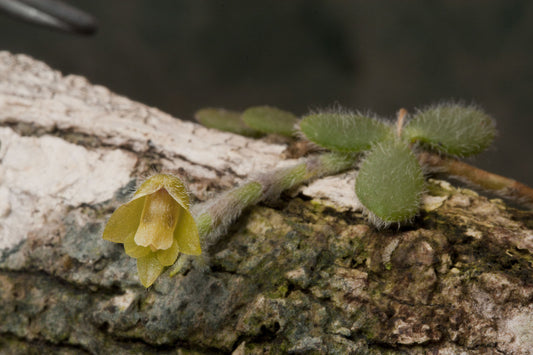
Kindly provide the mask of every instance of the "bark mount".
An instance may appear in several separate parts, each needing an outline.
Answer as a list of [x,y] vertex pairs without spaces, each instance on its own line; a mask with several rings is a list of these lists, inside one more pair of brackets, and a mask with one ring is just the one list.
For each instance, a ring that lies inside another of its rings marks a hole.
[[75,76],[64,76],[30,57],[0,52],[0,313],[0,350],[21,355],[36,350],[67,353],[236,353],[398,353],[481,354],[494,353],[527,354],[533,347],[533,213],[511,208],[500,200],[491,200],[468,189],[457,188],[444,181],[431,180],[421,215],[412,227],[380,232],[367,225],[353,200],[352,174],[322,179],[272,204],[259,205],[242,216],[222,241],[209,250],[211,266],[210,271],[187,268],[173,278],[163,275],[148,292],[138,283],[134,261],[123,253],[120,246],[101,240],[102,227],[112,210],[125,200],[136,179],[156,168],[181,174],[189,183],[194,198],[201,200],[244,179],[254,171],[270,169],[283,163],[285,146],[209,130],[191,123],[183,122]]

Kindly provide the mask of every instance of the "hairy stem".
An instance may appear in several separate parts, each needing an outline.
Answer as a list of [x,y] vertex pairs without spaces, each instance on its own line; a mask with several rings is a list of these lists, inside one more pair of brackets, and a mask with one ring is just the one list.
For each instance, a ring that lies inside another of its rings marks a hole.
[[445,158],[433,153],[424,152],[419,155],[420,163],[436,172],[443,173],[454,176],[476,185],[488,191],[490,191],[502,197],[511,199],[519,203],[531,208],[533,207],[533,189],[523,184],[512,179],[488,172],[452,158]]
[[323,153],[304,158],[299,160],[291,166],[279,168],[272,171],[260,174],[239,186],[231,190],[224,192],[207,202],[195,207],[194,214],[198,225],[201,241],[204,248],[216,243],[229,225],[241,214],[243,210],[262,201],[277,198],[281,192],[320,177],[339,173],[354,166],[357,156],[353,154]]

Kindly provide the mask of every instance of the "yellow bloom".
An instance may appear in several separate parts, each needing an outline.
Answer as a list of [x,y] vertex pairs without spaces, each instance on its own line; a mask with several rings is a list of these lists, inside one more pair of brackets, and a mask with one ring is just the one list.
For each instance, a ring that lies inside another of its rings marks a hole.
[[145,181],[139,188],[131,201],[119,207],[111,216],[104,230],[103,239],[113,242],[124,244],[125,251],[128,255],[137,259],[137,267],[140,280],[145,287],[149,287],[163,271],[164,266],[171,266],[176,260],[179,252],[194,255],[201,255],[201,250],[197,226],[189,210],[189,201],[185,187],[181,180],[174,176],[163,174],[157,174]]

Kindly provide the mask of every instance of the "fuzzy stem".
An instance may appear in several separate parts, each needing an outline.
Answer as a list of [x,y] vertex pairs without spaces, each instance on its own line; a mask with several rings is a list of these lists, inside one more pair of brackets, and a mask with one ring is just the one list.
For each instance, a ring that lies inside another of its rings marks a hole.
[[488,172],[452,158],[445,158],[433,153],[424,152],[419,155],[419,162],[428,167],[436,172],[443,173],[465,179],[470,182],[484,189],[492,192],[502,197],[511,199],[519,203],[529,207],[533,207],[533,189],[523,184],[512,179]]
[[207,202],[195,207],[194,212],[198,227],[203,248],[216,243],[229,225],[241,214],[243,210],[262,201],[276,198],[281,192],[322,176],[337,174],[354,166],[357,156],[353,154],[323,153],[301,159],[291,166],[279,168],[272,171],[259,174],[240,186],[221,194]]

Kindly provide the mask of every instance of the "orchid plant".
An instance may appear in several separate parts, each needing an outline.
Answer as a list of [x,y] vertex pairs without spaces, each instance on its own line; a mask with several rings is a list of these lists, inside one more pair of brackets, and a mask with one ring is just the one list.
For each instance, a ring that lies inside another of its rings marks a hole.
[[474,183],[505,195],[515,194],[533,204],[533,190],[515,181],[479,170],[457,160],[457,158],[478,154],[490,145],[496,134],[494,120],[477,107],[454,104],[441,104],[417,111],[411,118],[402,108],[394,124],[371,115],[335,110],[312,113],[300,119],[291,113],[268,106],[252,107],[241,113],[222,109],[210,108],[197,111],[196,119],[206,126],[252,137],[259,137],[266,134],[275,134],[295,139],[302,139],[316,146],[319,152],[298,159],[293,165],[260,174],[239,186],[191,208],[185,186],[179,178],[159,173],[145,181],[139,188],[131,201],[118,208],[111,217],[104,231],[103,239],[123,244],[127,254],[137,259],[138,276],[145,287],[149,287],[167,266],[174,264],[179,254],[199,255],[203,249],[217,242],[228,226],[247,208],[264,200],[278,197],[281,192],[320,177],[337,174],[350,169],[358,172],[354,189],[370,222],[379,228],[412,221],[419,212],[421,200],[425,187],[425,171],[444,170],[451,174],[464,176]]

